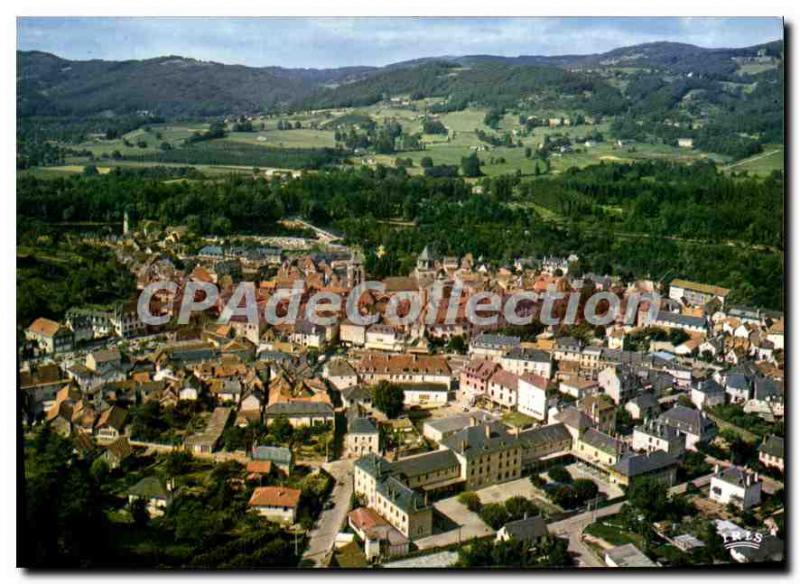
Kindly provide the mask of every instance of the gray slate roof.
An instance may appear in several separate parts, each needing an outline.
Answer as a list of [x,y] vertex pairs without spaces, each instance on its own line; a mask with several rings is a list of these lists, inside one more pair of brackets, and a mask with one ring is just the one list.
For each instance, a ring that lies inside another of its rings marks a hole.
[[284,416],[290,417],[311,415],[316,416],[334,417],[334,412],[330,405],[322,402],[302,401],[292,401],[290,402],[280,402],[269,405],[265,410],[265,416],[269,417]]
[[548,530],[546,521],[541,516],[534,516],[506,523],[503,527],[510,537],[516,540],[528,542],[544,537],[548,535]]
[[400,509],[407,513],[413,513],[427,508],[424,498],[421,494],[408,487],[395,477],[390,477],[377,484],[377,492],[382,495]]
[[759,450],[768,455],[780,458],[784,458],[784,439],[775,435],[771,435],[760,445]]
[[278,464],[291,464],[293,457],[293,455],[290,449],[285,447],[263,446],[253,446],[251,453],[251,458],[255,460],[268,460]]
[[677,458],[661,450],[657,450],[649,454],[631,454],[620,459],[613,468],[618,473],[631,478],[644,474],[657,471],[677,464]]
[[396,461],[391,464],[391,470],[393,474],[410,478],[434,472],[448,469],[459,465],[458,460],[453,452],[449,450],[439,450],[427,453],[410,457]]

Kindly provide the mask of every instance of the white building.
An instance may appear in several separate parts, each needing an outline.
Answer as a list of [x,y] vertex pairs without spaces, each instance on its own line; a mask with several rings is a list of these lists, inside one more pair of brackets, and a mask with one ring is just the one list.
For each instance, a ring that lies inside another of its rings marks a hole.
[[500,359],[500,364],[502,368],[519,376],[530,373],[549,379],[552,373],[552,361],[549,353],[540,350],[517,347],[504,354]]
[[713,477],[712,475],[709,495],[710,499],[723,505],[732,504],[744,510],[760,504],[761,500],[761,488],[762,484],[757,473],[753,473],[747,469],[734,466],[721,470],[717,464]]
[[537,419],[544,422],[547,418],[547,399],[546,392],[548,381],[545,377],[531,373],[527,373],[518,378],[517,397],[517,408],[519,412]]

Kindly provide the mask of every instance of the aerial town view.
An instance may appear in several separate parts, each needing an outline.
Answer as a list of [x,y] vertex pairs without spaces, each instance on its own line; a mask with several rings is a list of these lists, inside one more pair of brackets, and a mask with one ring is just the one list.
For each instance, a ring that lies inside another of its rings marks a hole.
[[391,569],[670,570],[784,569],[787,563],[785,513],[784,43],[782,18],[480,18],[206,18],[19,18],[16,25],[16,307],[19,566],[30,569],[359,570]]

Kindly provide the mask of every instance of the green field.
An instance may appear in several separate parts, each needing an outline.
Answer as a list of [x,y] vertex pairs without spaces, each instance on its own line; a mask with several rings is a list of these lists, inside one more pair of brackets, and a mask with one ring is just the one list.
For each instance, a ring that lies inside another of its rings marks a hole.
[[784,146],[779,144],[765,144],[763,150],[763,152],[754,156],[726,166],[724,170],[731,172],[737,172],[746,171],[750,174],[765,176],[776,170],[784,171],[784,159],[785,155]]
[[[209,123],[200,121],[157,124],[135,130],[118,139],[109,139],[96,135],[80,144],[67,146],[74,150],[91,152],[95,161],[84,155],[67,157],[64,165],[25,171],[40,176],[60,176],[66,173],[81,173],[86,164],[96,164],[101,173],[114,166],[157,165],[192,165],[207,173],[250,172],[252,168],[302,168],[309,153],[337,146],[334,137],[338,119],[345,125],[368,116],[377,126],[390,119],[399,122],[406,134],[421,133],[423,119],[434,99],[384,102],[365,107],[317,110],[259,117],[252,120],[255,132],[233,132],[231,123],[224,138],[185,146],[185,140],[196,133],[208,130]],[[356,163],[394,165],[397,158],[412,160],[409,174],[421,174],[420,160],[429,156],[435,165],[460,165],[462,158],[475,151],[481,160],[483,175],[491,177],[512,173],[534,178],[537,163],[540,176],[544,176],[544,163],[535,161],[535,153],[546,137],[567,136],[573,143],[571,152],[554,152],[549,156],[550,174],[559,174],[573,167],[583,167],[604,162],[628,162],[664,159],[688,163],[708,157],[722,166],[731,162],[724,156],[659,144],[639,143],[618,147],[607,122],[591,125],[548,127],[537,127],[525,135],[521,132],[517,113],[506,113],[501,119],[496,130],[484,125],[487,108],[470,107],[463,110],[435,115],[448,129],[448,134],[422,135],[423,150],[402,151],[387,155],[367,153],[352,157]],[[730,171],[746,170],[749,174],[764,175],[783,167],[783,145],[767,145],[764,153],[724,168]],[[516,146],[496,146],[480,140],[476,130],[497,138],[509,132]],[[587,146],[582,141],[589,133],[602,133],[603,141]],[[569,111],[546,110],[539,113],[541,117],[570,117]],[[288,123],[294,126],[299,121],[301,128],[278,129],[278,125]],[[172,149],[165,151],[160,146],[166,141]],[[122,156],[123,160],[111,158],[116,151]],[[524,156],[527,148],[533,152],[531,157]],[[310,167],[319,166],[319,160]]]

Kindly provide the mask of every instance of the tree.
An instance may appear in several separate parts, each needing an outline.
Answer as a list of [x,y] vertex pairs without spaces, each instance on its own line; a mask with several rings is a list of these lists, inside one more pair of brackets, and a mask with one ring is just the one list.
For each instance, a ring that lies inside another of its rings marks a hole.
[[477,153],[473,152],[469,155],[461,158],[461,166],[462,172],[465,177],[479,177],[483,174],[480,168],[480,162]]
[[677,346],[682,344],[691,337],[684,330],[680,329],[671,329],[669,333],[669,341],[672,345]]
[[627,502],[636,512],[644,517],[645,521],[650,523],[663,519],[669,511],[669,506],[670,502],[666,485],[662,482],[649,477],[642,477],[633,481],[629,487],[627,493]]
[[423,168],[429,168],[433,166],[433,161],[431,157],[429,156],[425,156],[421,158],[420,162],[420,166]]
[[568,471],[564,467],[560,465],[554,465],[548,469],[547,473],[551,480],[562,483],[568,483],[572,482],[572,477]]
[[133,500],[130,505],[130,513],[135,525],[142,527],[146,526],[149,521],[149,513],[147,509],[147,501],[143,498],[140,497]]
[[500,529],[509,519],[508,513],[504,505],[499,503],[490,503],[482,506],[479,515],[484,522],[495,530]]
[[190,467],[193,460],[192,454],[183,450],[173,450],[167,455],[164,467],[167,474],[171,477],[177,476],[186,473]]
[[289,443],[293,437],[294,429],[288,419],[283,416],[277,416],[271,423],[269,427],[269,433],[278,443],[283,444]]
[[505,508],[510,520],[515,520],[522,519],[526,517],[532,517],[538,514],[539,510],[533,502],[522,496],[514,496],[505,501]]
[[458,335],[451,337],[446,346],[447,351],[461,354],[465,354],[468,349],[468,343],[463,335]]
[[377,409],[383,412],[388,418],[396,418],[403,409],[404,393],[401,387],[383,380],[376,385],[373,391],[373,403]]
[[573,483],[573,490],[574,488],[576,498],[582,503],[595,498],[598,494],[599,490],[597,485],[591,479],[576,479]]
[[466,506],[470,511],[474,512],[478,512],[481,508],[481,502],[479,496],[475,492],[471,491],[465,491],[458,496],[458,501]]

